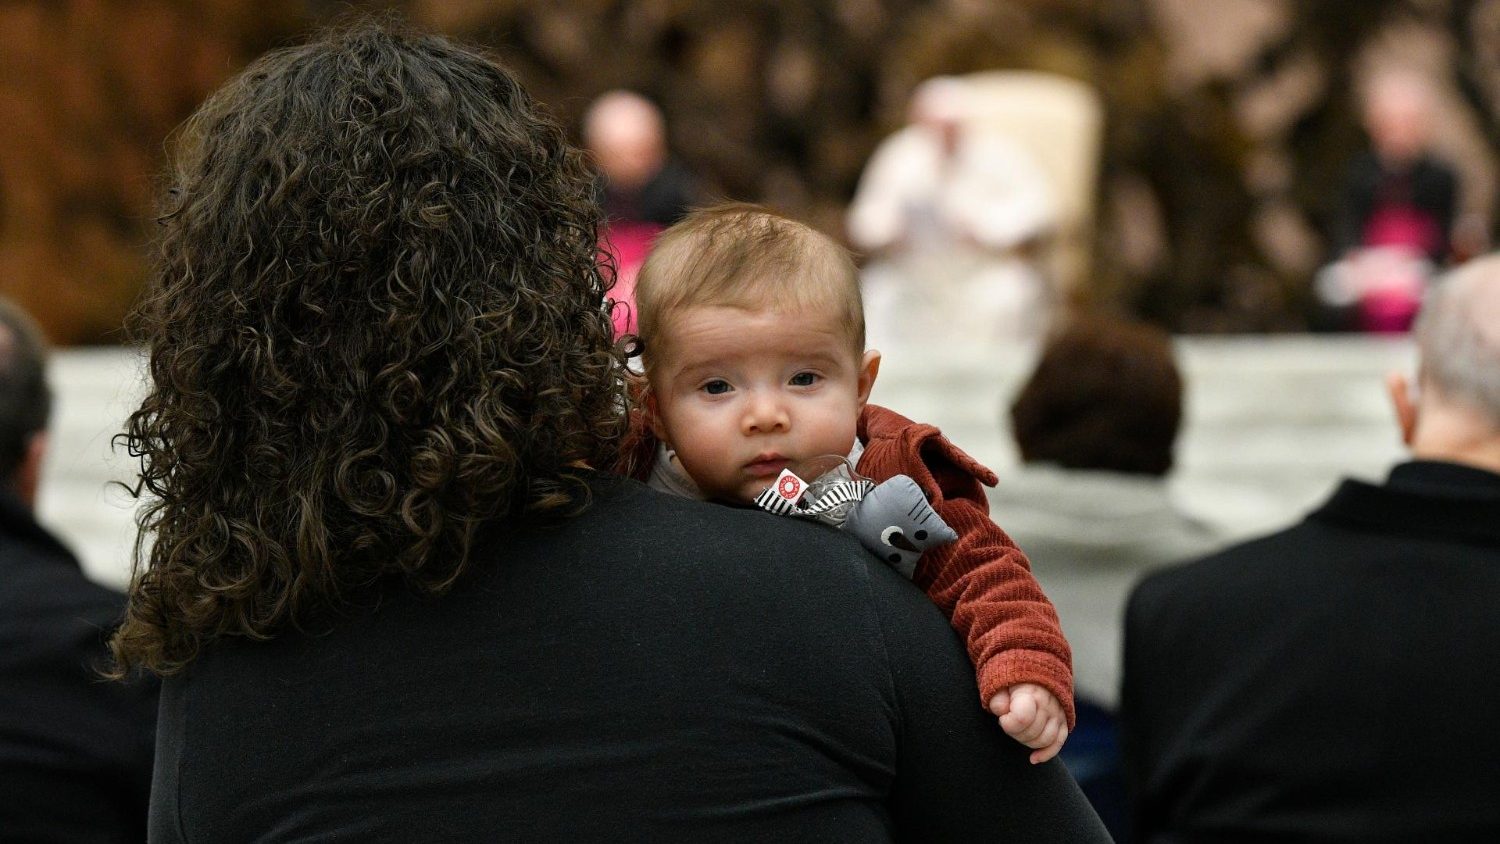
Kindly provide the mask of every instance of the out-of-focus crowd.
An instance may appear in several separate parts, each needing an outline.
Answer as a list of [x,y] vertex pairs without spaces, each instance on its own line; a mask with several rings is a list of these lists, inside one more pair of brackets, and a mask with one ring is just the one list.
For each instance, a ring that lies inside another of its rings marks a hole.
[[[1372,76],[1362,103],[1371,147],[1350,163],[1327,261],[1317,283],[1318,317],[1326,328],[1412,334],[1420,357],[1416,371],[1390,374],[1393,427],[1412,455],[1380,483],[1348,480],[1299,524],[1228,548],[1223,532],[1191,516],[1168,493],[1185,387],[1166,331],[1080,309],[1093,265],[1091,198],[1099,164],[1100,105],[1086,87],[1032,74],[934,76],[916,87],[906,125],[879,145],[860,179],[843,221],[845,239],[865,255],[861,278],[870,345],[919,350],[925,343],[1034,341],[1042,348],[1033,373],[1008,410],[1023,468],[988,496],[995,520],[1027,554],[1072,646],[1078,724],[1061,757],[1117,840],[1489,840],[1500,833],[1500,747],[1489,719],[1500,685],[1492,664],[1500,639],[1493,603],[1500,590],[1500,256],[1473,256],[1483,245],[1460,226],[1458,174],[1431,149],[1432,90],[1419,74],[1393,72]],[[106,684],[97,678],[124,598],[87,580],[73,557],[31,514],[46,448],[49,401],[40,331],[23,312],[0,300],[0,803],[0,840],[139,840],[145,832],[157,684],[144,678]],[[616,89],[594,100],[581,122],[605,222],[597,252],[614,277],[609,306],[618,338],[637,331],[635,281],[659,234],[714,196],[713,183],[673,154],[666,114],[642,93]]]
[[[1286,0],[1146,0],[1015,2],[852,0],[813,5],[789,0],[749,4],[623,0],[578,4],[528,0],[502,4],[437,0],[356,0],[349,3],[137,0],[82,3],[18,0],[0,6],[0,51],[12,72],[0,74],[0,149],[5,150],[0,289],[30,309],[55,341],[67,345],[119,342],[118,323],[147,273],[139,247],[154,231],[151,195],[169,131],[210,91],[258,52],[318,28],[353,8],[398,9],[420,25],[486,44],[574,131],[597,94],[621,86],[644,92],[666,109],[675,152],[719,194],[770,205],[837,237],[864,167],[883,137],[902,125],[911,94],[924,78],[1001,69],[1039,71],[1077,81],[1096,93],[1105,111],[1097,177],[1090,182],[1095,225],[1082,236],[1094,270],[1079,294],[1111,311],[1133,314],[1179,332],[1301,331],[1322,319],[1311,280],[1328,259],[1348,160],[1360,146],[1360,82],[1376,64],[1397,60],[1420,68],[1439,96],[1433,122],[1436,145],[1461,176],[1456,225],[1464,255],[1480,252],[1494,218],[1495,38],[1500,2],[1415,3],[1405,0],[1303,5]],[[45,294],[6,278],[39,278]]]
[[[845,221],[847,241],[866,256],[862,285],[874,345],[921,343],[946,334],[978,342],[1033,339],[1045,333],[1053,316],[1087,297],[1093,195],[1103,106],[1085,86],[1038,74],[997,72],[964,77],[936,77],[919,85],[909,107],[909,124],[880,144],[860,180]],[[1460,186],[1456,170],[1432,150],[1435,90],[1414,70],[1388,68],[1371,77],[1364,93],[1363,118],[1371,146],[1350,160],[1331,232],[1327,264],[1318,276],[1316,321],[1322,330],[1403,333],[1410,328],[1425,291],[1436,274],[1468,258],[1484,245],[1471,229],[1458,228]],[[698,180],[668,153],[667,127],[661,111],[639,94],[618,90],[602,97],[586,115],[584,137],[601,170],[601,194],[610,223],[606,242],[619,272],[617,329],[633,329],[631,290],[652,236],[706,198]]]

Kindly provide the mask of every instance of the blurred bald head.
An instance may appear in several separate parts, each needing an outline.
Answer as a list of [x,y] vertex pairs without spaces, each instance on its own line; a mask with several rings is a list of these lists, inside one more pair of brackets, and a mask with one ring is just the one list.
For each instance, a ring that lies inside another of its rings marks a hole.
[[1434,390],[1443,400],[1464,406],[1500,434],[1500,254],[1492,254],[1469,263],[1443,278],[1428,297],[1414,329],[1421,359],[1420,377],[1423,390]]
[[1366,87],[1364,99],[1364,122],[1376,154],[1382,159],[1395,163],[1412,162],[1426,152],[1431,138],[1430,128],[1437,96],[1429,80],[1414,71],[1391,69],[1376,73]]
[[667,153],[665,124],[661,111],[651,102],[639,94],[622,89],[606,93],[595,100],[586,113],[583,126],[585,143],[593,155],[600,172],[612,186],[627,191],[641,187],[664,166]]

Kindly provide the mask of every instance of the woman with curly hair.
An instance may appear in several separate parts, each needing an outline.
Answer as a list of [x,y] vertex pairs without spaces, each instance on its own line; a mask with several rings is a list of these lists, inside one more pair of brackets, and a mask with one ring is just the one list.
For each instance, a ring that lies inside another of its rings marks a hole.
[[1012,830],[1033,840],[1039,819],[1084,806],[1060,767],[1032,768],[972,703],[967,662],[933,607],[845,537],[788,519],[673,499],[595,469],[614,463],[628,406],[597,258],[590,170],[510,74],[486,58],[438,39],[364,24],[261,58],[203,105],[178,136],[154,280],[138,317],[149,355],[150,393],[128,424],[127,444],[141,458],[142,537],[126,620],[112,641],[119,675],[142,669],[165,676],[151,817],[152,840],[616,839],[689,840],[799,836],[875,841],[910,828],[941,837]]

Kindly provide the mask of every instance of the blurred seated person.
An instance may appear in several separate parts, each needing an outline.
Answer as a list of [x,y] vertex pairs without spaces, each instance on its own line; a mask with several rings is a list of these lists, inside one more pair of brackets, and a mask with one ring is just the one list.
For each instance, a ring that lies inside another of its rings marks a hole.
[[881,143],[862,176],[848,214],[847,227],[852,245],[872,255],[864,276],[867,317],[874,345],[926,339],[939,335],[982,341],[1034,336],[1044,332],[1051,292],[1030,254],[1032,246],[1056,226],[1058,208],[1053,189],[1040,165],[1017,143],[998,131],[978,126],[973,121],[976,93],[959,77],[935,77],[918,86],[909,108],[910,124]]
[[1350,163],[1334,240],[1337,260],[1320,274],[1318,289],[1321,300],[1334,308],[1336,327],[1349,327],[1371,332],[1396,333],[1409,330],[1431,276],[1449,261],[1458,190],[1456,173],[1430,151],[1434,93],[1428,81],[1411,71],[1385,70],[1372,79],[1363,97],[1364,124],[1372,146]]
[[142,681],[127,685],[103,682],[98,670],[107,666],[106,639],[123,615],[126,597],[89,580],[72,554],[32,516],[46,446],[51,397],[45,378],[45,348],[40,331],[27,314],[0,298],[0,840],[38,842],[138,842],[145,839],[156,712],[156,684]]
[[679,220],[698,200],[696,183],[686,169],[669,157],[664,117],[656,105],[637,93],[615,89],[595,99],[584,117],[584,141],[600,174],[599,198],[606,220],[602,241],[615,258],[617,279],[610,296],[619,304],[613,314],[617,336],[635,331],[633,288],[635,277],[657,233]]
[[1346,478],[1323,504],[1296,525],[1144,579],[1128,600],[1120,714],[1134,829],[1143,841],[1500,842],[1500,732],[1494,719],[1500,688],[1495,656],[1500,647],[1500,349],[1500,255],[1473,261],[1435,283],[1414,328],[1419,363],[1414,384],[1402,373],[1389,375],[1387,389],[1400,435],[1412,454],[1379,483]]
[[1118,699],[1124,606],[1130,590],[1141,577],[1159,567],[1218,548],[1224,540],[1219,531],[1183,512],[1171,499],[1166,485],[1182,415],[1183,387],[1169,335],[1156,328],[1099,317],[1075,317],[1047,341],[1036,367],[1010,408],[1012,432],[1023,462],[1022,470],[989,492],[993,513],[1031,560],[1034,574],[1056,606],[1065,636],[1073,648],[1078,728],[1060,754],[1118,840],[1125,832],[1123,777],[1114,720]]

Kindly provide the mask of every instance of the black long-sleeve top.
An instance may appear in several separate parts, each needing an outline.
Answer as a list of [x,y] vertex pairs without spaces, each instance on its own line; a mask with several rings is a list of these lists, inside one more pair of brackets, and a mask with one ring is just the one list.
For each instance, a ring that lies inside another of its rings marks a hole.
[[600,480],[590,510],[553,528],[496,525],[477,542],[475,574],[438,600],[392,586],[378,604],[318,634],[219,644],[164,687],[151,821],[152,841],[474,840],[825,841],[937,840],[1104,841],[1106,834],[1064,769],[1056,761],[1037,767],[975,702],[972,669],[943,616],[910,583],[863,552],[850,537],[819,525],[665,496],[632,481]]

